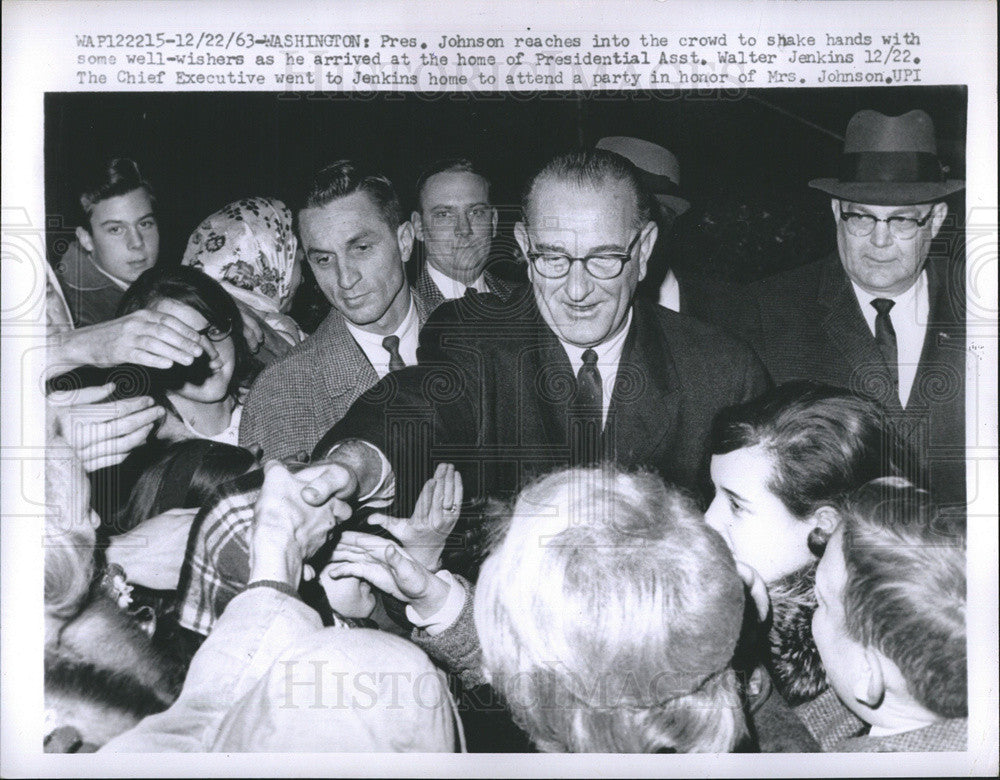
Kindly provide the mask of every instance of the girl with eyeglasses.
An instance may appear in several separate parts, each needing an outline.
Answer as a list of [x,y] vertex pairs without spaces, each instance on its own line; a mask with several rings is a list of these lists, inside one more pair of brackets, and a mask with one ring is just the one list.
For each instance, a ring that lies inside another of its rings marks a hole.
[[[172,268],[156,267],[142,274],[123,296],[118,316],[143,308],[175,315],[182,313],[188,325],[198,331],[205,354],[188,366],[177,364],[166,370],[143,369],[134,377],[137,384],[149,385],[144,390],[166,409],[167,414],[156,434],[158,438],[172,440],[199,438],[236,445],[242,409],[242,397],[258,367],[243,336],[243,321],[237,305],[221,285],[206,274],[189,266]],[[197,313],[179,311],[175,303],[185,304]]]

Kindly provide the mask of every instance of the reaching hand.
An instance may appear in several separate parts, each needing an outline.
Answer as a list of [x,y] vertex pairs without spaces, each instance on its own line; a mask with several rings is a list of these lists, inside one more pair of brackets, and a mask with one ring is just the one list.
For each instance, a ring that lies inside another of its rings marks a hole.
[[754,600],[759,616],[762,622],[766,620],[770,610],[770,602],[766,584],[760,574],[752,567],[747,564],[737,560],[736,565],[739,574]]
[[107,367],[128,363],[160,369],[170,368],[174,363],[189,365],[205,350],[197,331],[184,321],[197,312],[178,301],[165,301],[155,309],[144,309],[104,322],[61,333],[53,339],[55,347],[49,359],[51,373],[59,373],[84,364]]
[[153,399],[145,396],[121,401],[106,401],[115,388],[113,383],[76,390],[51,393],[46,397],[51,410],[57,418],[59,430],[76,452],[88,472],[121,463],[131,451],[144,442],[153,428],[154,423],[164,415],[164,409],[154,405]]
[[119,563],[126,572],[129,582],[157,590],[171,590],[177,588],[180,572],[185,556],[191,524],[198,512],[198,508],[184,509],[169,510],[144,521],[128,532],[112,537],[107,554],[109,562]]
[[339,498],[336,490],[332,490],[328,500],[318,505],[312,505],[305,502],[302,495],[303,488],[323,474],[332,485],[339,480],[350,491],[349,473],[332,463],[308,467],[294,474],[280,461],[270,461],[264,465],[265,477],[254,511],[254,530],[251,548],[251,579],[277,579],[297,587],[301,577],[303,561],[313,555],[324,543],[335,526],[351,516],[351,507]]
[[243,324],[243,334],[248,346],[252,352],[256,354],[260,349],[265,339],[265,334],[263,328],[264,322],[256,312],[249,306],[243,302],[234,298],[234,301],[238,307],[242,316]]
[[392,517],[378,513],[372,514],[368,520],[369,524],[382,526],[401,542],[412,558],[433,571],[439,568],[441,555],[446,540],[459,518],[463,494],[462,477],[452,464],[442,463],[437,468],[433,477],[426,482],[417,500],[413,515],[409,519]]
[[394,542],[374,535],[357,532],[344,532],[331,558],[331,563],[320,573],[323,578],[334,578],[352,576],[368,581],[377,588],[413,606],[420,616],[430,615],[439,610],[446,600],[449,590],[448,585],[433,574]]

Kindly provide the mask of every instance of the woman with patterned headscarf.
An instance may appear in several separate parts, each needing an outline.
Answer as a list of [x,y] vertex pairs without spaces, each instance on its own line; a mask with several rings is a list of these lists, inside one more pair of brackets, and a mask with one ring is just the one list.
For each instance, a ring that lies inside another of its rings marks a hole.
[[294,320],[286,314],[301,278],[301,263],[290,210],[281,201],[272,198],[254,197],[232,202],[204,220],[190,237],[181,264],[196,267],[221,283],[237,302],[245,315],[255,315],[264,331],[263,355],[257,355],[265,363],[282,354],[303,339],[305,335]]

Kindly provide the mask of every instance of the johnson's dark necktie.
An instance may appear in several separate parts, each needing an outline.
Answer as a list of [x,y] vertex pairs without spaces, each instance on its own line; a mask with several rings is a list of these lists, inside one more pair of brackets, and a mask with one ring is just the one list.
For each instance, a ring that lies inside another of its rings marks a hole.
[[871,305],[876,309],[877,315],[875,321],[875,339],[881,353],[887,365],[895,387],[898,393],[899,380],[898,369],[898,351],[896,334],[889,314],[895,303],[892,299],[877,298],[871,301]]
[[405,363],[400,353],[399,348],[400,340],[398,336],[394,335],[389,335],[384,338],[382,342],[383,346],[390,355],[389,364],[388,364],[390,372],[399,370],[405,367]]
[[571,437],[572,457],[575,464],[580,465],[592,464],[600,460],[603,419],[603,391],[601,375],[597,366],[597,353],[592,349],[588,349],[583,352],[583,362],[577,375],[576,390],[571,405]]

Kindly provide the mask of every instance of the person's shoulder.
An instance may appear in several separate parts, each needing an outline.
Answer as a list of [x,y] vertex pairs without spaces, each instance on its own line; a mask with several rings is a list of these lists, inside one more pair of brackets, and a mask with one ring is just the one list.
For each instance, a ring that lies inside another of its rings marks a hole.
[[635,305],[636,311],[640,319],[638,324],[641,328],[644,323],[653,323],[672,350],[690,350],[716,352],[731,352],[746,353],[750,350],[744,343],[717,326],[696,317],[680,313],[648,301],[637,300]]
[[835,253],[813,261],[771,275],[743,287],[740,293],[741,297],[753,297],[791,291],[797,291],[801,292],[803,288],[812,288],[816,286],[821,278],[840,264],[839,258]]
[[499,323],[533,322],[537,320],[537,309],[530,287],[519,287],[512,296],[505,300],[495,293],[474,292],[457,299],[445,301],[437,307],[428,319],[424,327],[445,327],[455,325],[469,325]]
[[882,736],[861,736],[847,739],[831,748],[833,752],[939,752],[952,751],[963,752],[968,749],[968,718],[951,718],[937,721],[925,727],[901,733]]
[[342,338],[347,332],[341,316],[333,309],[314,332],[298,344],[292,347],[278,359],[264,368],[258,376],[255,383],[284,377],[290,372],[296,372],[305,368],[314,371],[330,348],[332,342]]

